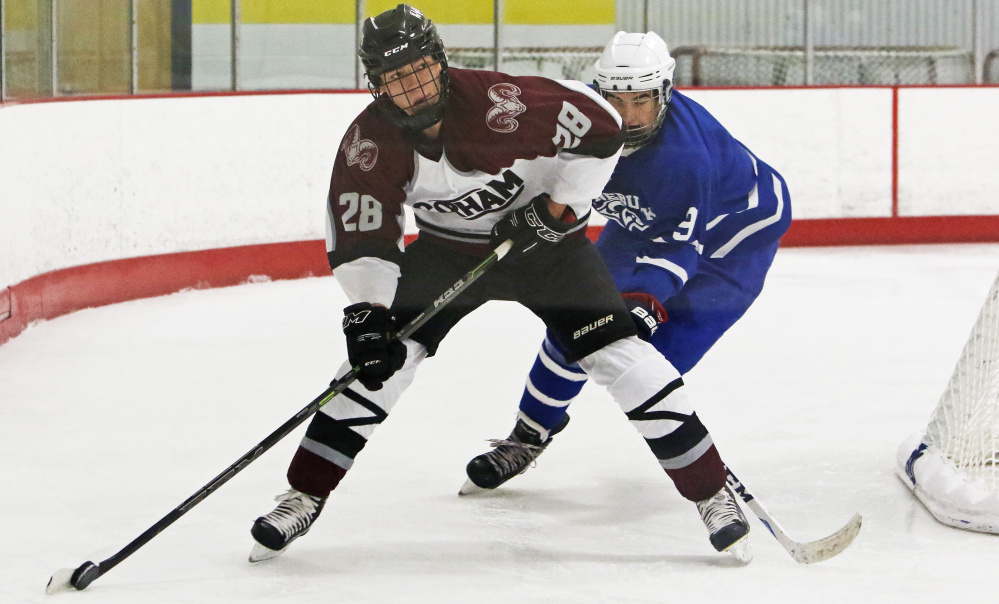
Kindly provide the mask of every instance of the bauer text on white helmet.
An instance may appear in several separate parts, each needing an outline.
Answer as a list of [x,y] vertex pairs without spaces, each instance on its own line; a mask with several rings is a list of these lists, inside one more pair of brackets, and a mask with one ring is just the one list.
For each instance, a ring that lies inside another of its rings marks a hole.
[[642,146],[655,135],[662,123],[671,95],[675,60],[670,56],[667,45],[656,33],[629,33],[621,31],[607,45],[595,66],[596,77],[594,83],[602,95],[621,96],[650,91],[658,105],[656,117],[647,124],[626,127],[625,148],[635,149]]

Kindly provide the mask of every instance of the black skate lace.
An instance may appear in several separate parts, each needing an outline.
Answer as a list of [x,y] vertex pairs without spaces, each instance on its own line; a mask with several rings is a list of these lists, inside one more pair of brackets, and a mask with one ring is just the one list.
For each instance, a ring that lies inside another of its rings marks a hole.
[[277,529],[286,538],[293,536],[310,525],[313,517],[316,512],[318,504],[311,496],[294,490],[290,490],[285,493],[276,497],[276,501],[280,502],[276,509],[265,516],[266,521]]
[[485,454],[486,459],[504,476],[515,471],[521,471],[527,467],[535,464],[536,457],[543,451],[544,447],[505,439],[490,439],[489,441],[494,450]]
[[703,520],[710,534],[714,534],[724,527],[742,521],[735,500],[729,496],[727,490],[723,489],[709,499],[696,504]]

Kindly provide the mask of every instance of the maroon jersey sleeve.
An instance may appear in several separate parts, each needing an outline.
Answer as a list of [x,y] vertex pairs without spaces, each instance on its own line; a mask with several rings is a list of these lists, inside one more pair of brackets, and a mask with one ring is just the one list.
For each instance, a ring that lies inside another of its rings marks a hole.
[[330,268],[363,257],[377,257],[399,264],[403,245],[405,186],[413,178],[414,164],[412,147],[405,141],[398,130],[377,117],[370,106],[349,126],[336,155],[328,200],[328,217],[329,223],[327,249]]
[[578,82],[560,82],[546,78],[526,76],[520,77],[495,72],[451,69],[452,86],[449,112],[446,117],[443,131],[453,163],[461,170],[479,169],[492,174],[498,173],[518,159],[532,159],[536,157],[553,157],[563,152],[604,159],[615,155],[624,143],[618,114],[599,95]]
[[546,150],[541,155],[553,155],[562,151],[599,158],[607,158],[615,154],[622,147],[624,140],[619,116],[597,93],[578,82],[560,82],[544,78],[524,77],[525,104],[533,109],[525,118],[525,127],[545,133],[545,137],[539,141]]

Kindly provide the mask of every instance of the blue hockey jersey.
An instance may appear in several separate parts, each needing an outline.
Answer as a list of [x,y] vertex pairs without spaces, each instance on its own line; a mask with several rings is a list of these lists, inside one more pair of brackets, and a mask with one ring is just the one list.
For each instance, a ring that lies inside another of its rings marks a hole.
[[[626,157],[621,158],[601,197],[593,201],[593,207],[608,219],[597,244],[621,292],[642,291],[664,301],[679,291],[693,274],[729,260],[767,250],[772,254],[773,247],[787,229],[791,219],[790,199],[782,177],[743,146],[702,106],[675,90],[661,129],[649,143]],[[761,280],[764,275],[745,275],[747,281]],[[738,281],[739,277],[728,268],[722,270]]]

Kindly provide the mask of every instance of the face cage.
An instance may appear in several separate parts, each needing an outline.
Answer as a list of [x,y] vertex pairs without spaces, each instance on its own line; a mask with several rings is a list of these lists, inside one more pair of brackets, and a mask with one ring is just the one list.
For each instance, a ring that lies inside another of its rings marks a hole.
[[[377,105],[383,114],[397,127],[417,132],[422,131],[438,123],[443,119],[449,94],[448,63],[442,48],[427,54],[435,61],[413,72],[417,77],[411,79],[408,75],[403,78],[415,80],[416,84],[395,94],[389,94],[387,86],[383,86],[381,74],[366,73],[369,81],[368,87],[373,97],[382,101]],[[408,93],[419,89],[430,104],[422,103],[415,110],[409,103]],[[421,73],[430,69],[435,65],[441,65],[441,70],[439,75],[424,83],[419,83]],[[413,114],[407,113],[404,109],[413,109]],[[399,99],[402,106],[396,104],[395,99]],[[385,90],[380,92],[380,87]]]
[[[662,89],[652,89],[654,99],[659,105],[659,110],[656,117],[651,124],[637,127],[626,127],[624,131],[625,137],[624,148],[634,150],[642,147],[657,134],[664,120],[671,96],[672,87],[670,81],[665,81]],[[606,98],[608,93],[635,92],[646,92],[642,90],[612,90],[600,89],[601,94]]]

